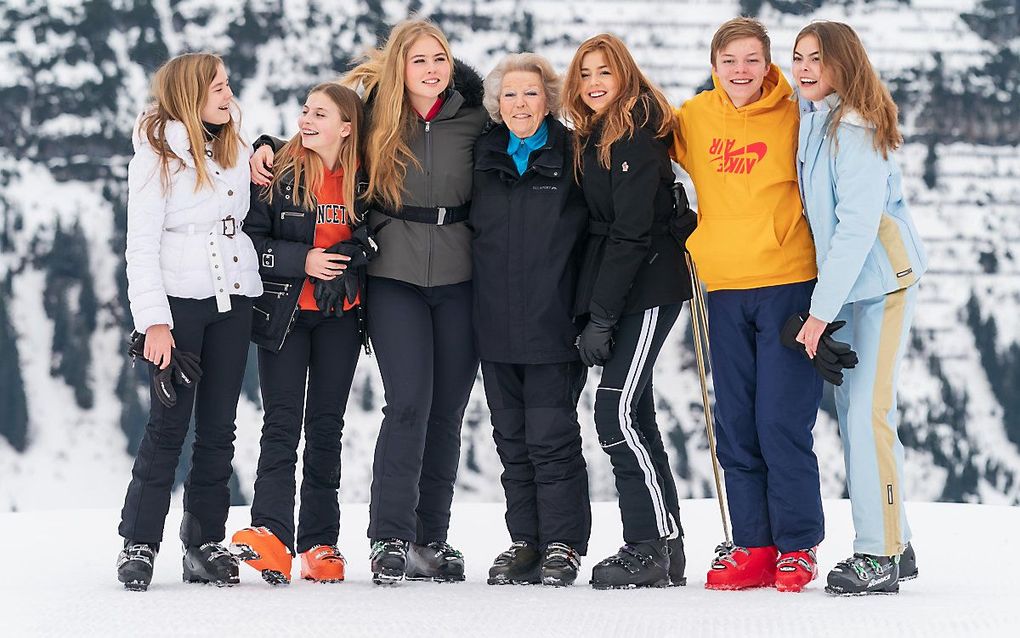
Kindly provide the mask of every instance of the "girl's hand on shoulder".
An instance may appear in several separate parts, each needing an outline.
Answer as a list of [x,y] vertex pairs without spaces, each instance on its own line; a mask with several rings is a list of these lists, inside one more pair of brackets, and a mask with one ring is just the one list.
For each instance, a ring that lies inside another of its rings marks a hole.
[[171,354],[171,348],[176,346],[168,324],[157,324],[149,327],[146,331],[146,335],[143,354],[145,359],[153,363],[161,369],[165,369],[169,365]]
[[350,256],[332,253],[328,253],[322,248],[317,247],[310,250],[307,254],[305,264],[305,271],[307,275],[326,281],[331,280],[342,273],[346,268],[346,262],[350,260]]
[[818,343],[828,324],[821,320],[809,315],[807,319],[796,337],[796,341],[802,343],[805,347],[808,356],[813,359],[816,354]]
[[271,181],[273,176],[272,171],[273,162],[275,154],[272,148],[268,144],[259,147],[251,157],[249,161],[252,183],[261,186],[268,186]]

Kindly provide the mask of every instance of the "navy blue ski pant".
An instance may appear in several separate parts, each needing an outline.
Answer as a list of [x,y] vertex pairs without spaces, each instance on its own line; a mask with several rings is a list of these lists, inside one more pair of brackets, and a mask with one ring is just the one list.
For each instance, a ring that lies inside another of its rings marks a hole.
[[817,460],[813,452],[813,428],[821,398],[823,382],[808,358],[780,344],[780,331],[790,315],[808,310],[815,280],[805,282],[743,290],[723,290],[707,293],[712,371],[716,398],[715,421],[718,456],[725,473],[725,482],[735,545],[749,547],[777,546],[782,553],[818,546],[825,534]]

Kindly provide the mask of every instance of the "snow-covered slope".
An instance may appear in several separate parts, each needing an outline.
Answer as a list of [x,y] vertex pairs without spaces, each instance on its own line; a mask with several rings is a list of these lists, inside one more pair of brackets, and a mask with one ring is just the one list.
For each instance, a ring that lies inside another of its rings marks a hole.
[[[903,438],[907,448],[908,495],[915,499],[1020,504],[1020,280],[1017,261],[1020,248],[1020,117],[1020,36],[1015,0],[664,1],[414,0],[287,1],[101,0],[17,0],[0,5],[0,226],[0,510],[119,505],[145,417],[145,383],[121,354],[127,328],[124,272],[125,168],[130,152],[129,129],[146,96],[147,76],[167,55],[204,48],[224,53],[249,133],[290,133],[304,90],[337,73],[391,23],[414,9],[431,16],[449,33],[455,53],[485,73],[505,50],[533,49],[545,54],[562,70],[581,39],[606,29],[623,35],[641,64],[677,104],[693,94],[708,78],[708,47],[715,26],[741,11],[757,13],[772,29],[774,59],[786,67],[797,29],[812,18],[844,19],[857,27],[901,104],[909,140],[901,154],[907,192],[931,258],[932,270],[921,284],[921,299],[902,381]],[[667,343],[655,373],[658,412],[682,495],[701,498],[712,493],[696,373],[684,315]],[[342,499],[352,503],[367,499],[372,451],[380,417],[382,388],[373,358],[362,357],[346,419]],[[480,381],[468,406],[457,499],[494,501],[502,496]],[[251,499],[261,417],[253,365],[239,409],[234,502]],[[593,432],[591,387],[580,402],[593,497],[613,498],[612,472]],[[815,431],[826,496],[844,492],[841,453],[833,419],[823,412]]]
[[[502,505],[458,502],[454,506],[450,540],[466,554],[467,582],[454,584],[402,583],[387,589],[372,585],[368,567],[367,508],[360,504],[344,508],[340,546],[348,561],[348,581],[334,586],[297,581],[285,588],[270,588],[253,569],[242,566],[241,585],[226,589],[181,583],[180,546],[174,539],[181,512],[172,509],[152,586],[147,593],[125,592],[116,579],[114,561],[118,549],[117,510],[59,510],[0,515],[0,536],[10,548],[0,586],[5,636],[322,636],[553,636],[593,638],[600,636],[808,636],[847,635],[992,637],[1014,635],[1020,547],[1014,531],[1020,528],[1020,509],[996,506],[914,503],[908,505],[918,558],[919,578],[902,584],[899,595],[862,598],[835,598],[824,593],[818,580],[798,595],[774,591],[712,592],[702,588],[714,545],[721,539],[716,502],[700,499],[681,503],[686,533],[689,586],[659,590],[594,591],[587,585],[592,565],[617,549],[621,534],[616,504],[602,503],[593,507],[594,533],[575,588],[487,586],[484,579],[492,559],[510,543],[503,526]],[[827,536],[818,553],[821,575],[850,553],[851,525],[847,501],[826,501]],[[248,523],[246,508],[233,508],[227,527],[231,530]],[[993,562],[978,553],[986,549],[996,554]]]

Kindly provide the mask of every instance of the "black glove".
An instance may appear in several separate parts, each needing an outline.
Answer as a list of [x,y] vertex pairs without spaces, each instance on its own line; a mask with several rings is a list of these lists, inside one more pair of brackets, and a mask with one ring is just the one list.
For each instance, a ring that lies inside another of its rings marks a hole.
[[[841,385],[843,381],[843,375],[842,370],[855,367],[858,361],[857,355],[848,344],[834,339],[830,336],[845,325],[846,321],[838,321],[828,324],[819,340],[816,355],[811,361],[816,369],[825,381],[837,386]],[[806,346],[795,340],[807,318],[807,314],[794,314],[788,319],[781,332],[781,341],[785,346],[802,353],[807,358]]]
[[314,278],[312,279],[313,289],[313,295],[316,301],[317,307],[324,316],[332,316],[341,317],[344,313],[343,305],[344,291],[344,286],[342,281],[343,273],[335,278],[327,281]]
[[697,226],[697,215],[690,207],[684,187],[681,182],[675,182],[672,187],[674,210],[670,217],[668,225],[670,234],[686,249],[686,242]]
[[588,322],[574,343],[578,349],[582,361],[587,367],[602,366],[610,359],[613,346],[613,335],[616,326],[615,322],[595,314],[591,314]]
[[171,361],[165,370],[171,370],[171,378],[175,384],[190,388],[199,382],[202,376],[202,371],[200,365],[200,357],[190,352],[182,351],[172,348],[171,351]]

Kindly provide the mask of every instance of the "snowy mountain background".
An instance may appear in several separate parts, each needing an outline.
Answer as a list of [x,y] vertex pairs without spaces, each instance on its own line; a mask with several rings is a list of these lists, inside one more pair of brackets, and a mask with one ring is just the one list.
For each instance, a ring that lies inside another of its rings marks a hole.
[[[717,24],[739,13],[758,15],[771,29],[774,59],[787,70],[795,33],[811,18],[839,19],[856,26],[901,107],[908,142],[900,155],[908,197],[931,258],[900,387],[909,499],[1020,504],[1020,3],[1016,0],[651,1],[421,0],[221,0],[215,3],[192,0],[4,0],[0,5],[0,361],[0,511],[119,506],[148,411],[143,367],[132,368],[122,354],[129,325],[124,268],[126,175],[132,122],[146,100],[149,74],[170,55],[199,49],[224,55],[249,137],[264,132],[290,135],[307,88],[340,72],[394,22],[415,11],[433,18],[448,33],[455,53],[485,74],[506,51],[536,50],[563,70],[580,40],[603,30],[614,31],[626,40],[641,65],[677,105],[709,82],[708,43]],[[660,356],[655,375],[658,414],[683,498],[713,495],[698,383],[685,312]],[[361,358],[345,425],[341,498],[347,502],[367,501],[372,453],[381,415],[382,386],[373,358]],[[500,474],[479,377],[466,414],[457,500],[501,502]],[[250,365],[239,409],[233,503],[249,502],[256,464],[261,415],[255,366]],[[830,398],[814,432],[826,497],[844,494],[842,459]],[[612,471],[593,434],[591,380],[580,406],[593,498],[614,498]]]

